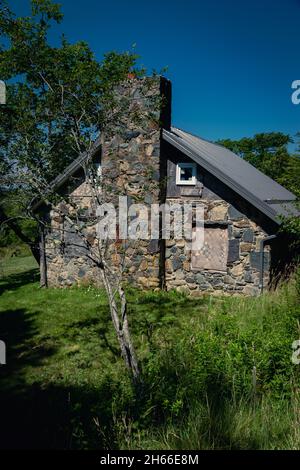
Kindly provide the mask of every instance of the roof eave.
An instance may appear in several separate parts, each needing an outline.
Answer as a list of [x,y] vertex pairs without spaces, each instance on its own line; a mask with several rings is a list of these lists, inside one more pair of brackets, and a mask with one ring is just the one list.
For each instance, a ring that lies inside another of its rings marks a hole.
[[212,174],[237,193],[272,220],[274,222],[280,226],[281,222],[278,216],[274,210],[268,206],[268,204],[262,201],[248,191],[246,189],[230,178],[213,165],[212,165],[204,159],[189,146],[185,145],[183,141],[171,132],[163,129],[163,139],[167,142],[174,146],[179,150],[188,156]]
[[[101,146],[100,136],[94,143],[91,152],[84,152],[81,154],[72,162],[68,166],[64,171],[64,172],[57,176],[49,185],[49,193],[52,193],[56,191],[71,177],[81,168],[83,168],[86,163],[89,159],[92,159],[99,150]],[[40,206],[45,202],[43,197],[35,202],[33,201],[31,208],[33,212],[37,211]]]

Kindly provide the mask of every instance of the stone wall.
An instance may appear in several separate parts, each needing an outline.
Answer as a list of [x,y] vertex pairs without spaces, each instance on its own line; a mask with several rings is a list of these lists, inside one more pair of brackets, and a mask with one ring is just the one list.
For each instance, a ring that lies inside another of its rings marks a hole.
[[[226,257],[221,270],[203,268],[203,264],[209,267],[210,259],[196,267],[192,265],[192,252],[188,249],[189,244],[182,240],[172,240],[166,241],[166,286],[168,290],[175,288],[196,295],[207,293],[216,294],[220,293],[254,295],[260,293],[260,268],[261,264],[260,241],[267,236],[276,232],[277,228],[275,224],[269,220],[255,208],[223,183],[199,165],[197,165],[197,181],[195,186],[186,186],[176,185],[176,163],[190,161],[184,154],[167,143],[164,150],[167,163],[167,187],[166,200],[171,203],[186,202],[203,205],[205,217],[204,240],[209,239],[215,230],[219,230],[222,235],[219,239],[220,245],[224,242],[224,252],[222,256]],[[270,247],[266,246],[264,258],[264,286],[268,285],[270,274]],[[213,261],[214,255],[220,248],[215,238],[212,246],[216,248],[208,257]]]
[[[222,229],[226,231],[228,250],[226,254],[225,269],[221,270],[195,268],[192,264],[192,253],[185,240],[166,240],[166,286],[168,290],[173,289],[186,292],[196,296],[205,293],[216,294],[235,294],[255,295],[260,292],[260,262],[261,258],[260,247],[260,241],[267,235],[265,231],[253,221],[249,219],[232,205],[222,200],[198,200],[194,203],[205,205],[204,243],[207,239],[208,230]],[[264,284],[268,285],[269,277],[270,254],[267,246],[264,258]],[[169,199],[170,203],[179,201],[170,199]]]
[[[87,252],[84,241],[76,232],[74,225],[69,222],[69,219],[78,225],[84,222],[85,217],[89,214],[92,209],[92,197],[88,186],[84,181],[84,175],[81,171],[74,179],[70,194],[66,194],[65,201],[52,208],[49,214],[49,219],[50,229],[46,235],[46,247],[47,277],[49,286],[70,286],[76,283],[81,284],[89,284],[92,280],[99,284],[97,270],[88,260],[86,256]],[[92,244],[95,237],[95,227],[90,227],[86,229],[86,237]],[[72,219],[76,216],[76,220]]]

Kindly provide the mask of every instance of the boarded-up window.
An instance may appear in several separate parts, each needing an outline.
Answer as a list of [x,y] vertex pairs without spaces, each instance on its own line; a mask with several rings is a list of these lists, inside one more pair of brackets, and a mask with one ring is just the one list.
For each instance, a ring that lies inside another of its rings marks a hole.
[[228,232],[227,227],[225,228],[205,227],[204,232],[204,245],[201,250],[197,251],[192,251],[192,269],[199,270],[226,271],[228,254]]

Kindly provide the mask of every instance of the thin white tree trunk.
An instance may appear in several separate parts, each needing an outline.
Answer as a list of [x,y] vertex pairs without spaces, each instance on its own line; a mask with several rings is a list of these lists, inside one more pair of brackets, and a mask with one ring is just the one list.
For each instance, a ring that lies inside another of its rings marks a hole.
[[127,304],[125,292],[119,284],[118,287],[118,292],[121,304],[119,312],[109,277],[104,267],[100,268],[100,269],[103,282],[107,295],[112,320],[120,347],[122,356],[125,362],[127,368],[130,372],[135,383],[139,380],[140,372],[136,355],[131,338],[129,330],[127,312]]

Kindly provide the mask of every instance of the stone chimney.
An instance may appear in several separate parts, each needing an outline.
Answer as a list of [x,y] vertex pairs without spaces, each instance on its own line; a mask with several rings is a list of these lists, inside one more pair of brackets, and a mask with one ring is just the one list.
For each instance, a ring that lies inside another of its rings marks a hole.
[[[140,79],[130,77],[117,89],[116,106],[108,120],[108,124],[102,135],[102,151],[101,164],[104,188],[110,188],[106,201],[118,204],[118,196],[127,196],[128,206],[135,204],[145,204],[150,209],[151,204],[164,202],[164,190],[162,190],[162,183],[165,165],[162,147],[162,128],[170,129],[171,121],[171,83],[163,77],[148,77]],[[131,241],[127,241],[128,254],[127,267],[130,281],[138,284],[142,287],[161,287],[163,274],[162,267],[162,257],[163,247],[159,240],[136,240],[134,250]],[[119,263],[119,257],[115,256],[115,264]]]

